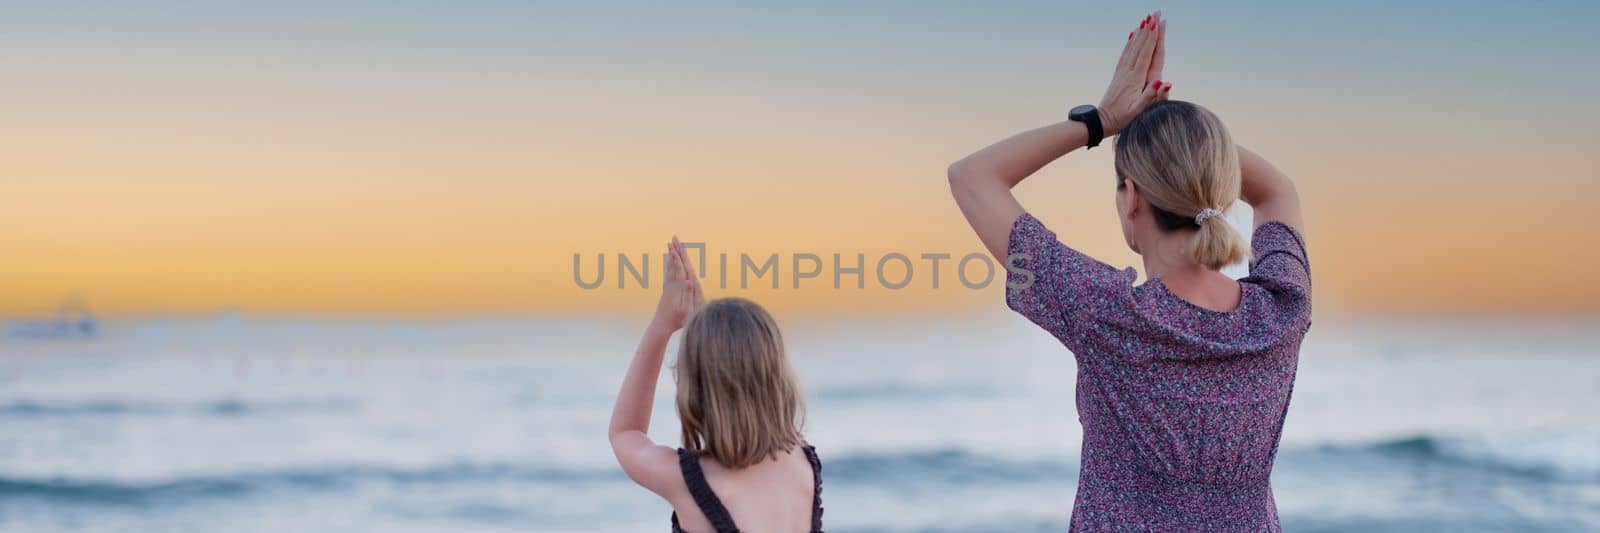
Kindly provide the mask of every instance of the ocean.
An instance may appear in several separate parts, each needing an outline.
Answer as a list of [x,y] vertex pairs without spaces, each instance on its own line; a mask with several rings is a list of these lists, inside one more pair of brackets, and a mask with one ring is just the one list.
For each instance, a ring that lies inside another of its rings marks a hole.
[[[644,320],[496,319],[466,320],[310,320],[225,315],[209,318],[112,320],[91,340],[0,340],[0,531],[53,532],[319,531],[358,532],[463,531],[631,532],[667,530],[668,505],[629,481],[612,460],[606,436],[609,409]],[[1593,321],[1327,321],[1318,321],[1307,340],[1272,482],[1284,527],[1291,531],[1600,531],[1600,330]],[[785,337],[808,394],[807,436],[823,456],[826,528],[838,532],[1064,531],[1075,491],[1080,435],[1073,404],[1074,362],[1064,347],[1016,316],[969,319],[784,323]],[[651,434],[659,443],[677,443],[670,374],[661,379]]]

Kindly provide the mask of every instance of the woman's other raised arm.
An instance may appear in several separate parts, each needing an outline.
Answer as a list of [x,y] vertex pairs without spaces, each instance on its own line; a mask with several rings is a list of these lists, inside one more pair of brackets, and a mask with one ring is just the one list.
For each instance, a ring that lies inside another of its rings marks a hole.
[[1254,210],[1254,227],[1273,221],[1280,221],[1303,233],[1303,218],[1298,193],[1293,183],[1285,174],[1259,155],[1243,147],[1237,146],[1241,175],[1241,196]]

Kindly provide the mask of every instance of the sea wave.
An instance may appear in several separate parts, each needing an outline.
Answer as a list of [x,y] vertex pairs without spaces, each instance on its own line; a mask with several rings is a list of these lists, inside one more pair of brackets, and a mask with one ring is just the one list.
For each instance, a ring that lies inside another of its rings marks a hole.
[[845,403],[867,401],[957,401],[978,398],[988,398],[1001,395],[1003,391],[996,387],[977,385],[927,385],[903,383],[893,384],[870,384],[825,386],[808,392],[814,401],[825,401]]
[[[1406,456],[1421,461],[1505,472],[1559,482],[1600,482],[1600,434],[1580,431],[1551,431],[1545,432],[1479,436],[1429,435],[1351,445],[1317,445],[1284,450],[1290,461],[1302,459],[1305,453],[1333,452],[1372,457]],[[839,456],[824,455],[824,464],[830,478],[896,485],[907,483],[965,483],[984,482],[1007,483],[1049,483],[1074,480],[1078,471],[1077,457],[1047,458],[1021,458],[957,448],[940,448],[927,450],[896,452],[860,452]]]
[[[620,468],[498,462],[456,462],[422,467],[341,464],[174,476],[157,480],[132,481],[115,479],[0,476],[0,500],[44,500],[56,503],[88,505],[159,505],[184,503],[199,499],[241,498],[266,490],[339,491],[367,485],[411,485],[512,482],[568,486],[627,482]],[[1285,449],[1279,463],[1287,461],[1341,464],[1339,456],[1355,462],[1355,457],[1405,457],[1413,460],[1503,471],[1559,482],[1600,482],[1600,438],[1584,433],[1543,433],[1490,437],[1424,436],[1353,445],[1326,445]],[[1076,481],[1078,467],[1076,458],[1029,458],[979,452],[956,447],[906,451],[858,451],[830,454],[823,450],[824,472],[830,482],[864,486],[935,488],[955,484],[1070,484]]]
[[418,468],[366,465],[339,465],[183,476],[157,481],[135,481],[83,478],[40,478],[0,476],[0,499],[34,499],[62,503],[110,505],[154,505],[184,503],[199,499],[224,499],[244,496],[263,490],[292,489],[315,491],[339,491],[367,483],[402,485],[521,481],[565,484],[618,481],[626,478],[619,469],[586,470],[501,463],[455,463]]
[[1588,482],[1600,482],[1600,435],[1584,432],[1549,432],[1484,436],[1420,436],[1383,442],[1367,447],[1380,452],[1395,454],[1409,454],[1429,459],[1447,461],[1469,466],[1495,469],[1559,481]]
[[242,416],[267,413],[351,412],[361,406],[358,400],[342,398],[311,398],[276,400],[247,400],[235,398],[224,398],[215,400],[198,402],[161,402],[119,399],[95,399],[66,401],[21,399],[0,403],[0,417],[25,417],[30,418],[76,416],[167,415]]
[[[84,477],[63,478],[0,476],[0,499],[31,499],[70,504],[97,505],[162,505],[188,503],[195,500],[237,498],[268,490],[340,491],[368,484],[395,485],[516,482],[563,485],[622,482],[627,480],[620,468],[585,468],[500,462],[496,463],[456,463],[416,468],[379,465],[326,465],[233,472],[181,475],[155,480],[125,480]],[[1009,459],[951,448],[924,451],[844,454],[823,457],[828,480],[862,485],[937,486],[942,483],[986,483],[1067,482],[1075,478],[1076,464],[1063,461]]]
[[1012,458],[974,452],[958,448],[943,448],[921,451],[849,454],[835,457],[824,456],[824,468],[830,480],[838,479],[890,484],[939,482],[960,483],[995,482],[1004,483],[1055,481],[1076,478],[1077,468],[1076,461],[1040,459]]
[[[1373,457],[1407,456],[1422,461],[1506,472],[1560,482],[1600,482],[1600,434],[1581,431],[1549,431],[1545,432],[1471,436],[1457,435],[1429,435],[1349,445],[1315,445],[1284,450],[1291,461],[1310,453],[1334,451],[1339,453]],[[1050,482],[1075,479],[1078,469],[1076,456],[1060,458],[1019,458],[958,448],[941,448],[927,450],[898,452],[861,452],[840,456],[824,456],[825,467],[830,477],[894,484],[909,482],[996,482],[1005,483]]]

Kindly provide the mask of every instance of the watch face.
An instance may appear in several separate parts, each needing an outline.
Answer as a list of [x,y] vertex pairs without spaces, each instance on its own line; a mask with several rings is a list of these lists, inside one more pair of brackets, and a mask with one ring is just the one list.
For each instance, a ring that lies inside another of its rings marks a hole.
[[1069,118],[1086,117],[1095,112],[1096,108],[1092,105],[1080,105],[1073,108],[1069,111]]

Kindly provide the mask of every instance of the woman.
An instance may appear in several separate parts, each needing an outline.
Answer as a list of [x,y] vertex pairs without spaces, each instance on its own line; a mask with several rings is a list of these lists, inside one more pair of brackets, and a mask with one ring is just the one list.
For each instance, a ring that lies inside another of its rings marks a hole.
[[[1259,156],[1234,144],[1219,119],[1198,105],[1168,100],[1172,84],[1162,80],[1165,22],[1158,13],[1146,17],[1125,46],[1108,90],[1097,110],[1077,108],[1066,121],[1021,133],[968,156],[949,168],[950,185],[960,209],[992,255],[1015,267],[1008,276],[1008,305],[1058,338],[1078,360],[1077,403],[1083,434],[1081,474],[1072,516],[1073,530],[1129,529],[1235,531],[1280,529],[1268,480],[1293,384],[1301,341],[1310,324],[1311,286],[1297,193],[1288,179]],[[1118,270],[1066,246],[1019,204],[1010,189],[1046,164],[1077,149],[1097,143],[1099,135],[1115,136],[1115,203],[1126,242],[1142,258],[1148,281],[1136,286],[1134,269]],[[1245,257],[1243,240],[1223,219],[1227,208],[1241,196],[1255,211],[1250,276],[1234,281],[1218,270]]]
[[[814,449],[804,441],[801,433],[802,393],[785,354],[781,335],[771,316],[756,303],[741,298],[724,298],[705,303],[700,283],[676,238],[668,246],[668,274],[661,298],[630,365],[613,412],[608,436],[619,464],[634,481],[668,501],[675,510],[671,518],[672,531],[737,533],[741,526],[751,531],[821,532],[821,465]],[[656,385],[668,339],[679,329],[685,330],[676,364],[677,402],[684,448],[675,449],[654,444],[647,435]]]

